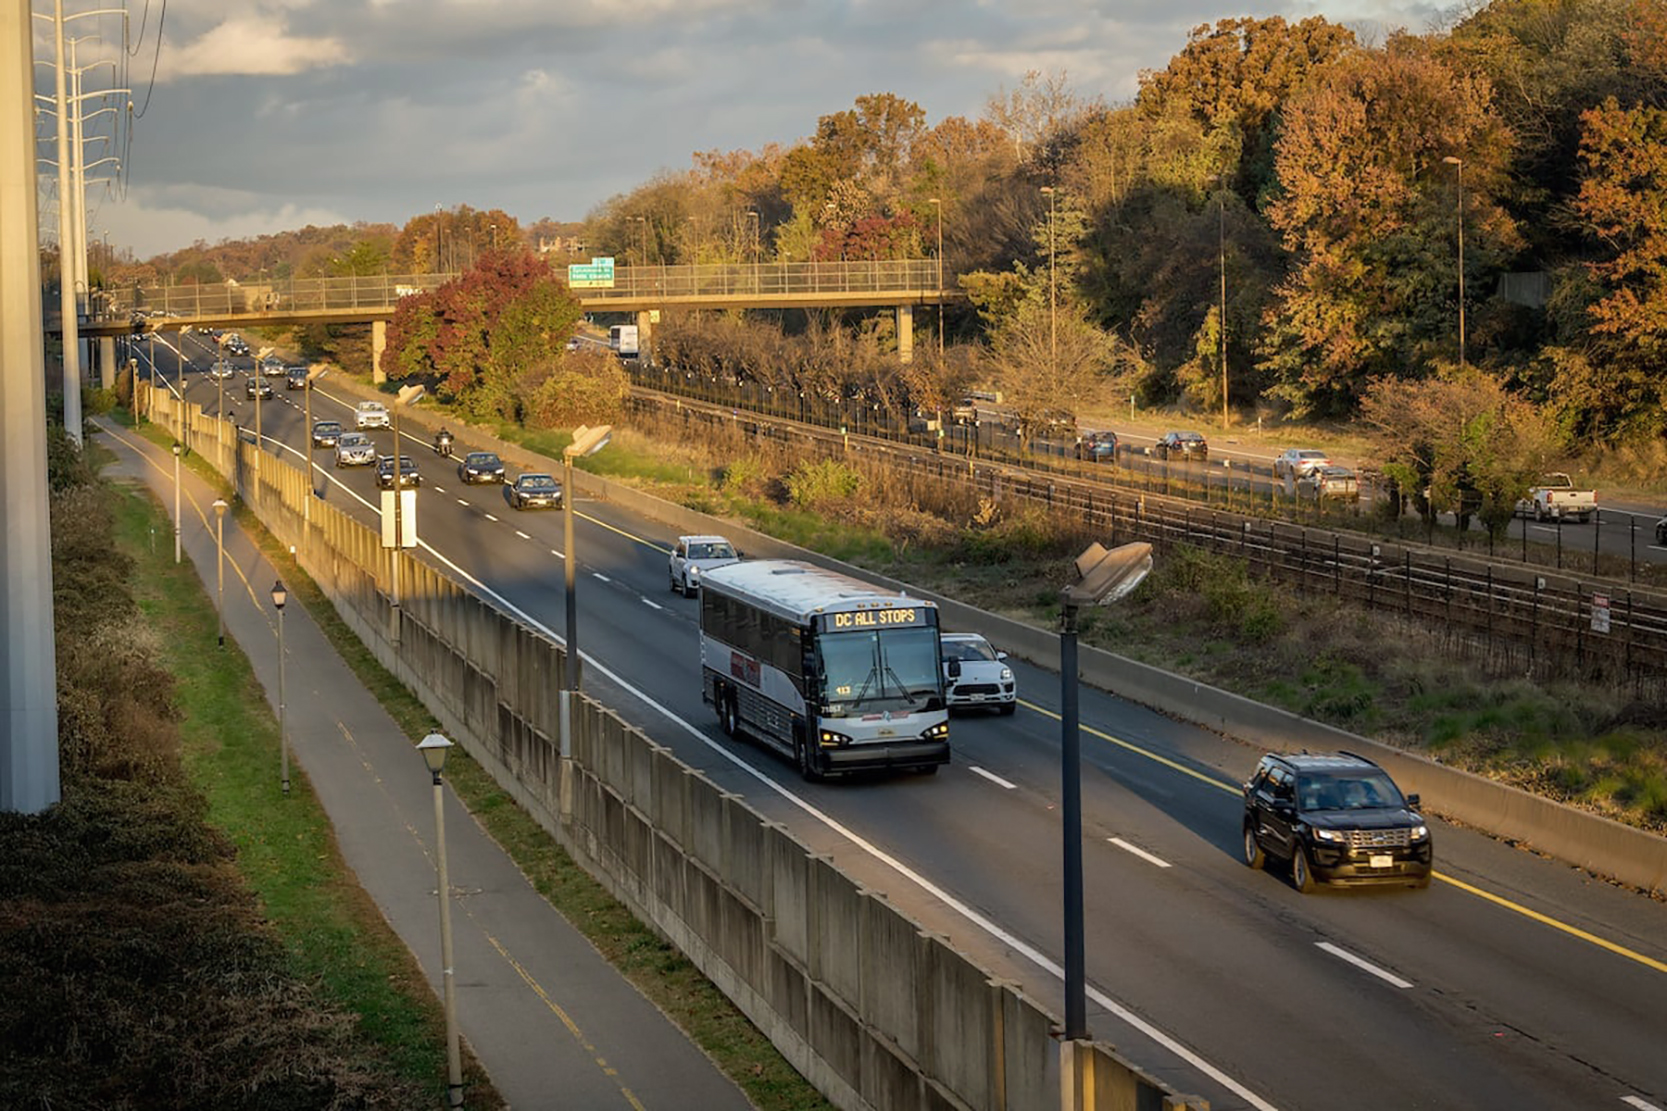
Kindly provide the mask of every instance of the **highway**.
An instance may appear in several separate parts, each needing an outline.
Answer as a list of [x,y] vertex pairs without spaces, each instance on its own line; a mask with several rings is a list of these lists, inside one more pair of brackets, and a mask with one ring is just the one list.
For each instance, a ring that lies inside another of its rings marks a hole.
[[[1179,1090],[1204,1095],[1215,1109],[1667,1108],[1667,905],[1446,823],[1434,823],[1438,876],[1431,889],[1298,894],[1280,872],[1255,873],[1241,863],[1239,785],[1259,753],[1240,744],[1085,688],[1081,700],[1089,1014],[1092,1033]],[[694,607],[667,589],[668,529],[604,503],[580,499],[576,543],[580,556],[579,622],[588,691],[865,884],[1060,1014],[1058,676],[1015,661],[1023,703],[1015,717],[956,717],[953,764],[938,774],[807,785],[777,756],[724,740],[700,696]],[[447,565],[554,633],[564,628],[560,514],[511,511],[496,487],[465,487],[420,437],[405,445],[424,473],[417,524],[431,560]],[[279,386],[263,411],[264,432],[293,463],[305,449],[299,395]],[[370,468],[335,471],[319,451],[322,496],[370,521],[375,492]],[[184,340],[195,367],[181,375],[160,343],[157,372],[213,411],[208,346],[191,335]],[[324,382],[314,392],[314,417],[349,421],[351,403]],[[226,405],[246,427],[254,422],[241,377],[227,381]],[[373,433],[385,453],[392,433]]]

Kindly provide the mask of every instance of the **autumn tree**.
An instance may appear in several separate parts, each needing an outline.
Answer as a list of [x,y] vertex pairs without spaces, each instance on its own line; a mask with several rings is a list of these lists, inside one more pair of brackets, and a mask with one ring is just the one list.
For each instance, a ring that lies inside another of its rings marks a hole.
[[478,265],[432,292],[402,298],[389,325],[385,363],[390,379],[417,377],[429,380],[441,399],[455,404],[465,413],[475,418],[520,421],[527,415],[526,403],[560,363],[566,344],[582,314],[579,304],[550,266],[530,253],[504,251],[482,257]]
[[1464,159],[1465,265],[1472,275],[1492,271],[1516,243],[1515,225],[1494,200],[1511,137],[1489,109],[1491,88],[1486,78],[1456,72],[1432,56],[1425,41],[1399,35],[1380,51],[1359,51],[1338,62],[1287,106],[1275,162],[1280,190],[1267,211],[1294,263],[1264,318],[1263,367],[1276,384],[1271,389],[1301,413],[1351,413],[1368,379],[1421,373],[1433,358],[1454,349],[1458,253],[1451,249],[1457,213],[1456,177],[1442,161],[1450,155]]

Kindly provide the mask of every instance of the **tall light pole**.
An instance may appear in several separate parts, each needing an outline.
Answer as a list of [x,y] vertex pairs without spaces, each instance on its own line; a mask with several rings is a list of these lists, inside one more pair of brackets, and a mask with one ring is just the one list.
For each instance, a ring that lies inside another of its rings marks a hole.
[[218,628],[217,645],[223,649],[225,633],[224,608],[224,555],[223,522],[224,515],[229,506],[223,498],[217,498],[212,504],[216,517],[217,569],[217,608]]
[[934,207],[936,218],[937,242],[936,269],[938,300],[938,346],[941,366],[944,353],[944,304],[943,295],[944,291],[943,270],[943,235],[942,208],[939,197],[929,198],[928,203]]
[[760,238],[759,213],[755,210],[747,210],[747,216],[752,224],[752,271],[754,292],[757,293]]
[[175,497],[174,502],[174,562],[179,565],[182,557],[181,531],[181,467],[182,445],[177,439],[173,445]]
[[417,746],[431,775],[436,834],[436,864],[442,952],[442,984],[447,1060],[447,1107],[460,1108],[463,1104],[461,1063],[456,1015],[452,936],[449,903],[449,884],[443,811],[443,769],[452,742],[437,732],[426,736]]
[[1220,309],[1218,323],[1222,402],[1222,428],[1227,429],[1229,424],[1228,372],[1227,359],[1227,301],[1225,267],[1224,233],[1225,191],[1218,195],[1218,259],[1220,290]]
[[287,593],[281,581],[275,581],[271,589],[271,598],[277,613],[277,624],[279,675],[278,718],[280,734],[281,766],[281,784],[283,795],[288,796],[290,789],[289,760],[286,725],[284,617],[284,611],[287,600]]
[[1464,237],[1463,182],[1462,178],[1463,166],[1463,158],[1450,155],[1443,158],[1443,162],[1456,166],[1457,182],[1457,235],[1458,257],[1458,321],[1459,363],[1461,371],[1465,366],[1466,358],[1464,270]]
[[564,479],[562,493],[564,520],[564,571],[566,602],[566,688],[570,691],[580,690],[580,675],[576,597],[576,554],[574,549],[573,508],[573,462],[575,458],[592,454],[606,446],[611,437],[611,426],[606,425],[595,428],[580,426],[574,430],[572,442],[564,449]]
[[1052,370],[1057,376],[1057,328],[1056,261],[1055,232],[1056,190],[1054,186],[1044,186],[1040,191],[1049,197],[1049,294],[1050,316],[1050,359],[1053,364]]
[[1077,581],[1060,590],[1061,727],[1063,882],[1065,993],[1065,1045],[1087,1038],[1082,857],[1082,827],[1080,789],[1080,736],[1078,708],[1077,610],[1083,605],[1105,605],[1131,592],[1152,568],[1151,544],[1137,541],[1108,551],[1096,542],[1076,560]]

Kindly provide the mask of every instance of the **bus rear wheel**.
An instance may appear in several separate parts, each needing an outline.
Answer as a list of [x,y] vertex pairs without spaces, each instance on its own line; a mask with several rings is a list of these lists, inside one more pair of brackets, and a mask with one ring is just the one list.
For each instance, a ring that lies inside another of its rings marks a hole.
[[717,696],[718,715],[721,729],[726,736],[733,738],[738,734],[738,721],[736,705],[736,699],[733,692],[727,688],[720,687]]

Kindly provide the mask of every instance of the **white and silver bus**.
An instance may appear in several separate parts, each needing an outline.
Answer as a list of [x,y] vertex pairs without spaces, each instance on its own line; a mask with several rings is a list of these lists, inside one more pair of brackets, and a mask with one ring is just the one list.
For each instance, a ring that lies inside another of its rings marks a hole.
[[703,700],[712,704],[727,736],[749,735],[791,756],[806,779],[865,769],[913,769],[930,773],[949,761],[948,718],[940,656],[938,612],[934,603],[879,589],[860,580],[798,561],[758,559],[717,568],[703,576],[700,617]]

